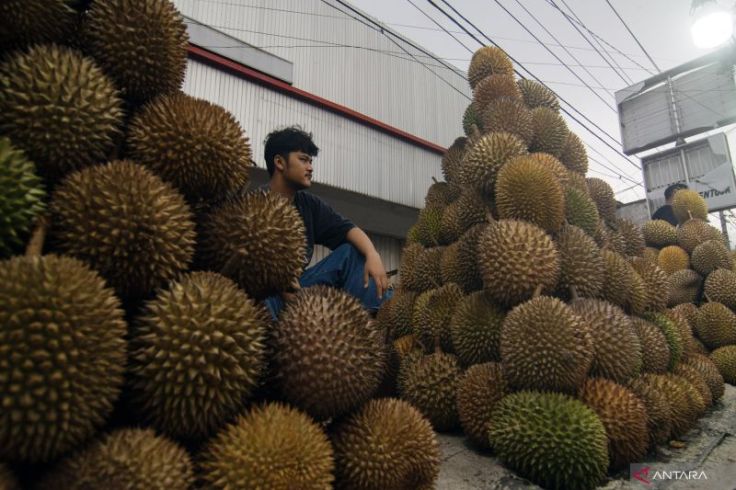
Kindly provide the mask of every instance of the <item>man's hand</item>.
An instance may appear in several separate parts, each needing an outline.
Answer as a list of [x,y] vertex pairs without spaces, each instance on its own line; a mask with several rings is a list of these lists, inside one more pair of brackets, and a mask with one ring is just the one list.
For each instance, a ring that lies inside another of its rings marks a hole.
[[369,278],[373,278],[376,284],[378,299],[382,298],[384,293],[388,289],[389,281],[385,269],[379,254],[377,252],[366,255],[366,258],[364,272],[364,287],[368,287],[369,282]]

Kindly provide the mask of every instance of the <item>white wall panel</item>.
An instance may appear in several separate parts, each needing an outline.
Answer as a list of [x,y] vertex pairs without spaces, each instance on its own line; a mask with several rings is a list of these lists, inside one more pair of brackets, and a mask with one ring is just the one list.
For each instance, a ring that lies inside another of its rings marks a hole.
[[[462,92],[458,93],[421,64],[413,60],[381,33],[339,12],[320,0],[174,0],[183,14],[294,63],[294,86],[345,106],[432,142],[447,147],[462,132],[461,119],[469,100],[470,90],[466,81],[447,68],[429,67]],[[435,65],[439,63],[405,43],[397,41],[420,60]],[[326,1],[344,10],[336,1]],[[276,123],[283,124],[290,122],[281,118]]]

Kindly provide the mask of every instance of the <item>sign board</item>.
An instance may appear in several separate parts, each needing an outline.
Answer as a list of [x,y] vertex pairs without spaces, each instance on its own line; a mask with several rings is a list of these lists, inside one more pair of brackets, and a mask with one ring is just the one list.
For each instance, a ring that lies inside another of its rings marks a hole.
[[649,156],[642,159],[644,178],[650,207],[653,212],[664,204],[664,191],[669,185],[679,182],[686,182],[689,188],[697,191],[704,197],[710,212],[736,207],[736,180],[729,148],[725,134],[719,134]]

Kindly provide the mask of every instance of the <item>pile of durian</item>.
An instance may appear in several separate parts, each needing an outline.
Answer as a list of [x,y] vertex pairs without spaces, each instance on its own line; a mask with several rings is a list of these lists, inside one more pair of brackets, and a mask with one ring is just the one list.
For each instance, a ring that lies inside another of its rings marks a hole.
[[5,0],[0,3],[0,489],[113,489],[142,490],[291,488],[410,489],[432,488],[439,471],[439,445],[429,420],[407,401],[388,397],[395,372],[390,371],[386,333],[348,293],[321,286],[300,291],[274,324],[260,300],[291,286],[303,271],[306,231],[295,207],[273,193],[246,192],[251,155],[249,140],[235,118],[223,108],[180,92],[188,60],[185,21],[169,0]]
[[[496,47],[483,47],[473,55],[468,74],[474,97],[462,120],[467,135],[456,140],[444,156],[441,167],[446,181],[432,183],[416,224],[411,228],[401,259],[400,286],[379,313],[378,321],[389,331],[398,394],[425,414],[439,432],[461,427],[468,439],[481,448],[490,448],[500,461],[519,475],[548,489],[591,489],[647,456],[656,446],[682,437],[724,392],[724,375],[730,382],[736,360],[734,351],[705,350],[736,342],[736,320],[729,308],[736,300],[736,281],[722,236],[705,222],[704,200],[695,192],[680,192],[675,206],[683,224],[677,229],[654,222],[642,229],[617,215],[613,189],[603,180],[586,176],[588,161],[582,140],[568,129],[554,94],[537,81],[515,80],[511,61]],[[698,274],[706,275],[705,295],[710,301],[697,308],[693,304]],[[646,248],[647,244],[673,248],[674,243],[687,244],[678,254]]]

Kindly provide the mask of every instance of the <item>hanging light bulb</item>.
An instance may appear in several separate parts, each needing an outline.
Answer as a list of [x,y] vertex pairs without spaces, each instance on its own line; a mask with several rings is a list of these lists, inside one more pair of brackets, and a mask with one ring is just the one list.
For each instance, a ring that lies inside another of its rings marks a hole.
[[733,33],[733,15],[730,9],[723,7],[715,0],[694,0],[692,4],[691,13],[694,19],[691,29],[691,33],[694,44],[699,48],[706,49],[717,47],[730,39]]

